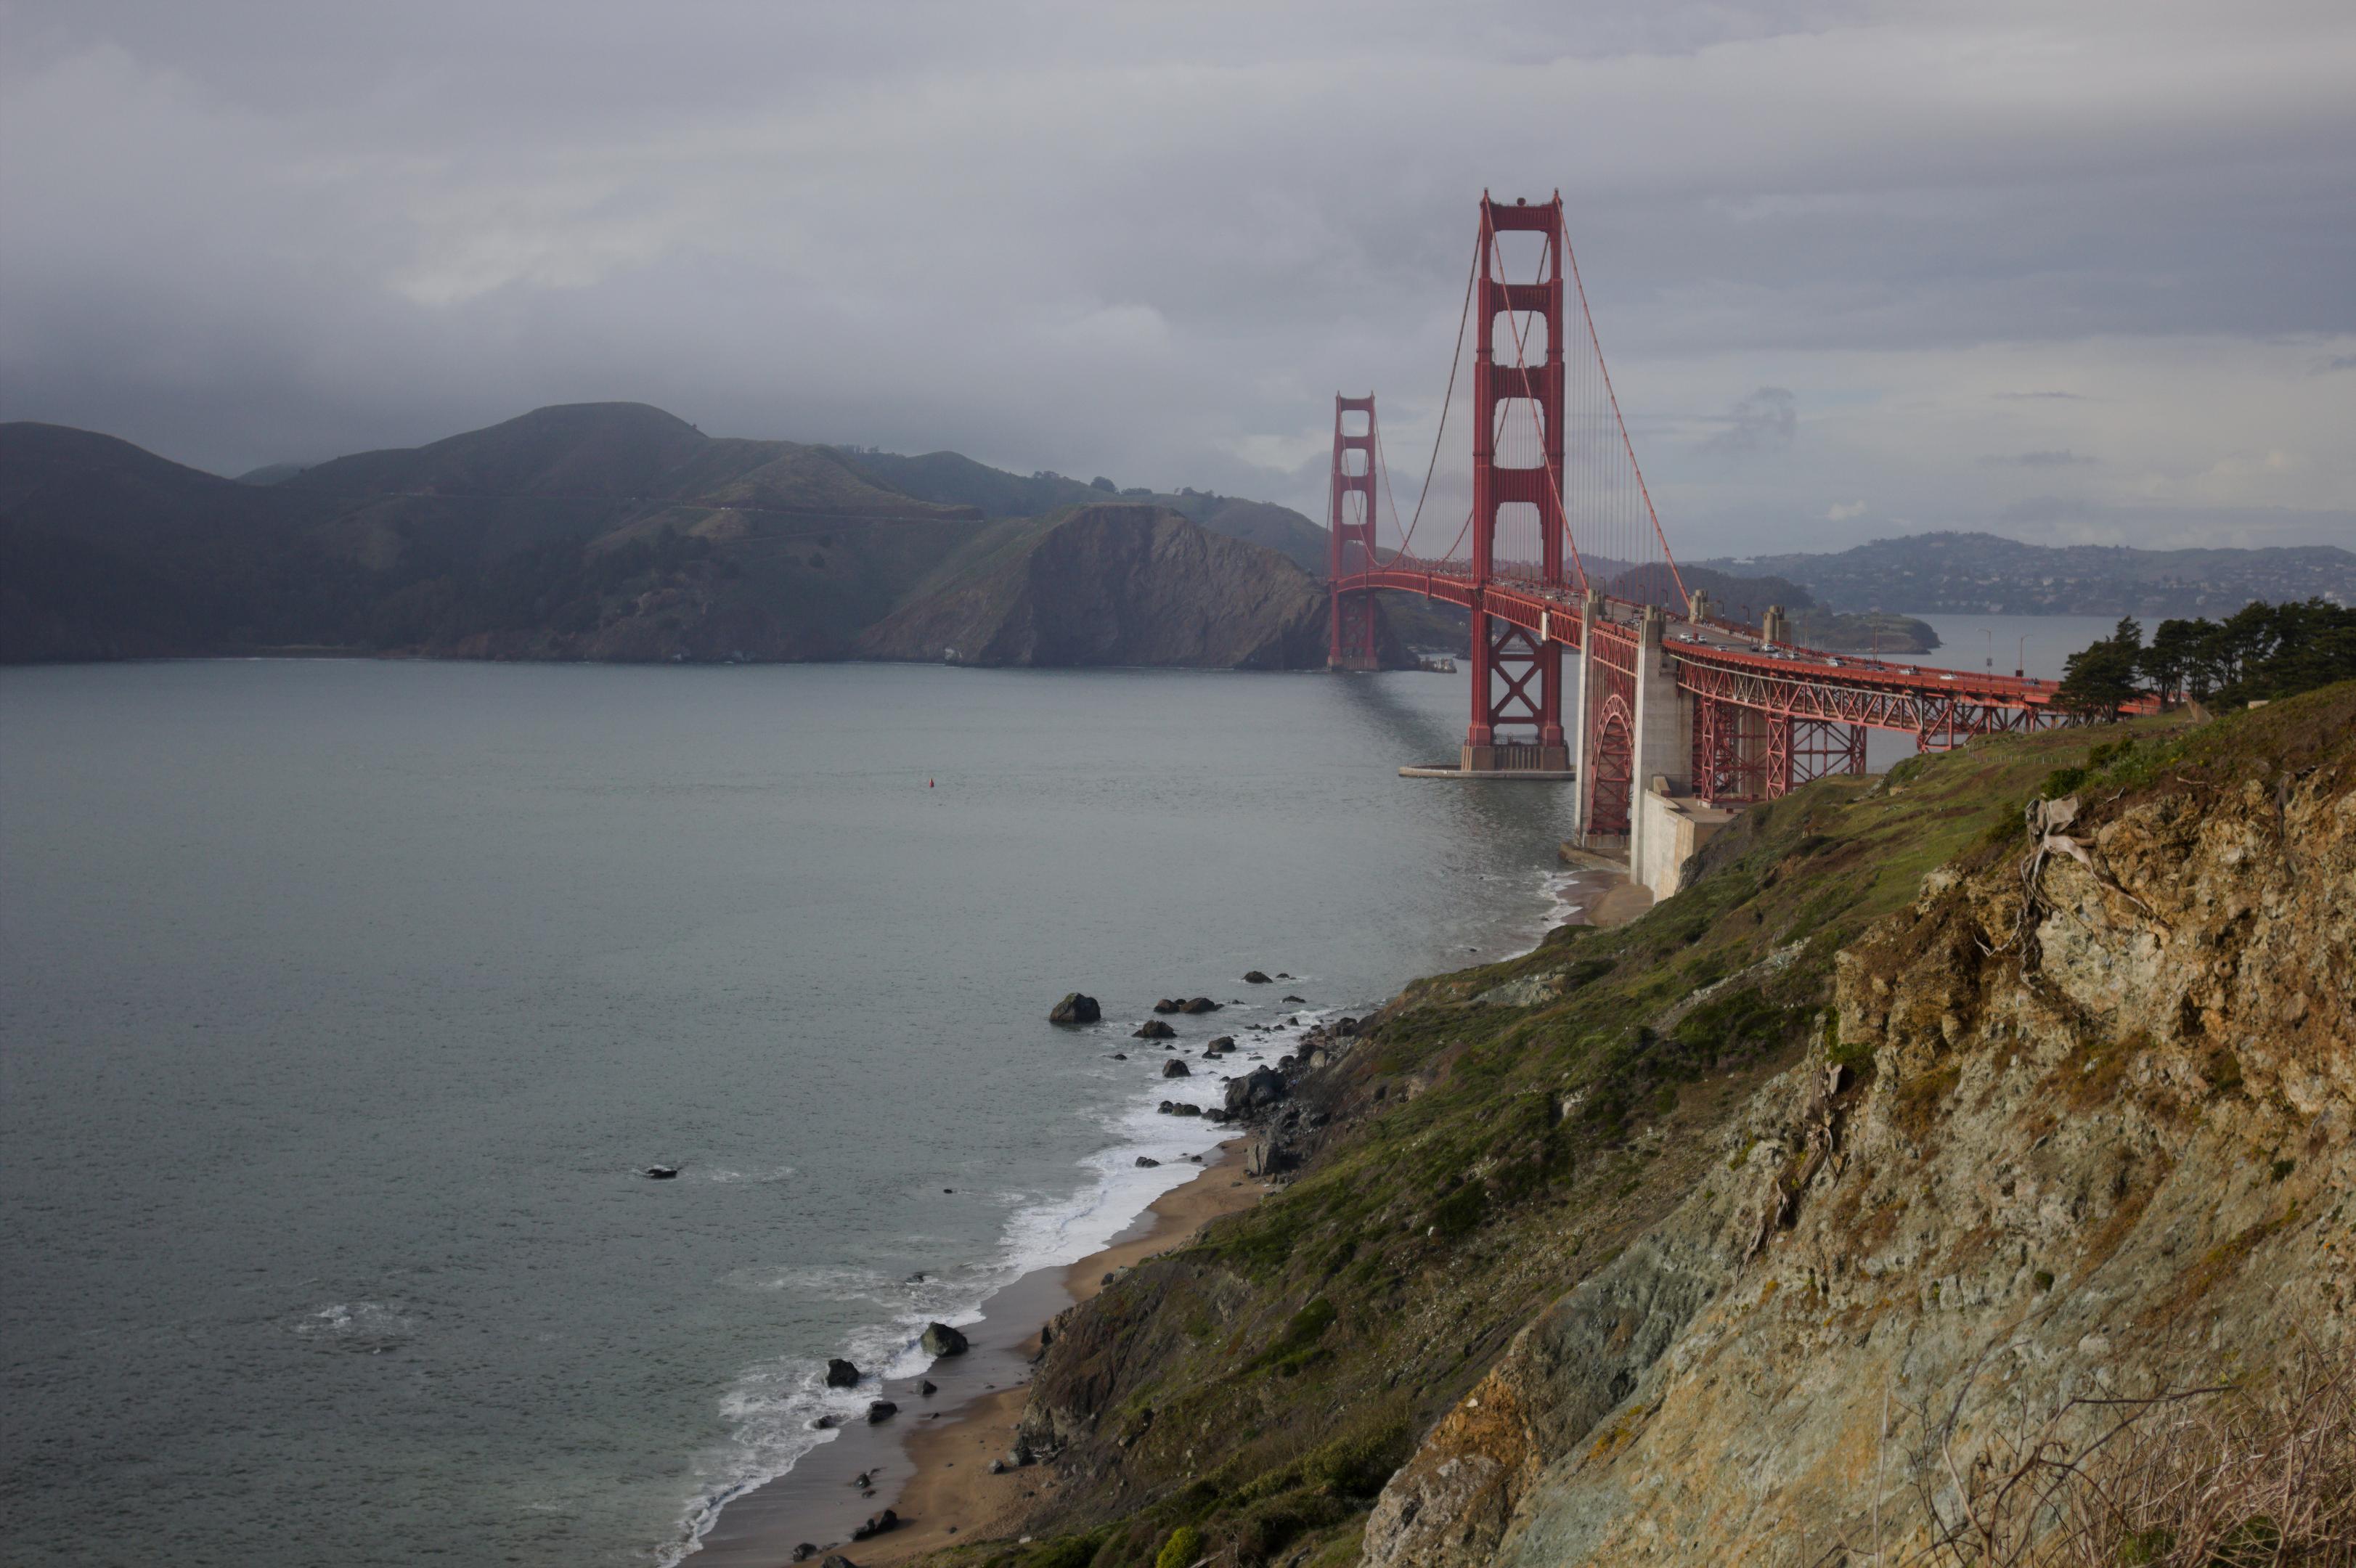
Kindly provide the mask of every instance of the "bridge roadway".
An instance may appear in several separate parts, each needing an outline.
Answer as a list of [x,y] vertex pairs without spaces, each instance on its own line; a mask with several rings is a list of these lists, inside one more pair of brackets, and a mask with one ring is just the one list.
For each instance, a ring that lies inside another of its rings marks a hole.
[[[2040,729],[2073,721],[2074,717],[2057,704],[2053,682],[1830,653],[1785,641],[1767,642],[1758,630],[1713,620],[1679,619],[1665,635],[1666,653],[1680,687],[1699,697],[1779,716],[1908,733],[1928,750],[1950,749],[1973,734]],[[1333,588],[1341,594],[1379,590],[1415,593],[1513,623],[1544,641],[1581,652],[1585,638],[1585,602],[1576,591],[1530,579],[1498,575],[1478,588],[1460,563],[1399,560],[1337,580]],[[1633,645],[1645,606],[1597,597],[1602,610],[1601,636]]]
[[[1682,862],[1728,808],[1777,797],[1818,776],[1864,773],[1866,730],[1910,734],[1924,751],[1950,750],[1973,735],[2039,730],[2083,720],[2057,702],[2055,683],[1826,652],[1789,642],[1781,609],[1771,608],[1759,630],[1712,618],[1699,594],[1684,616],[1503,571],[1480,582],[1453,564],[1399,558],[1334,579],[1332,592],[1366,603],[1374,591],[1410,592],[1475,612],[1475,638],[1495,636],[1499,621],[1527,634],[1531,655],[1520,668],[1495,667],[1507,701],[1475,691],[1474,714],[1499,717],[1534,686],[1564,690],[1563,745],[1540,745],[1550,706],[1523,701],[1514,733],[1469,733],[1458,774],[1567,778],[1575,785],[1574,837],[1586,846],[1627,852],[1633,873],[1659,897],[1674,891]],[[1565,653],[1578,655],[1574,670],[1537,670],[1537,664],[1571,663]]]

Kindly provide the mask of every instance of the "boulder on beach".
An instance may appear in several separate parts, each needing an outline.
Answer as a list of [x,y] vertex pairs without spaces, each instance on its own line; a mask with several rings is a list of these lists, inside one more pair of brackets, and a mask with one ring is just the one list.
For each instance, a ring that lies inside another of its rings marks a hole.
[[900,1521],[895,1510],[888,1508],[870,1517],[851,1530],[852,1541],[862,1541],[888,1531],[897,1527]]
[[1173,1058],[1165,1062],[1162,1075],[1166,1078],[1181,1078],[1190,1076],[1190,1070],[1183,1060]]
[[1205,1014],[1221,1009],[1221,1005],[1206,996],[1198,996],[1183,1002],[1181,1010],[1186,1014],[1194,1015]]
[[1258,969],[1252,969],[1246,972],[1242,978],[1245,983],[1256,985],[1264,985],[1271,983],[1270,976],[1264,972]]
[[871,1403],[867,1413],[867,1421],[871,1424],[880,1424],[897,1413],[897,1405],[891,1401],[879,1400]]
[[1227,1083],[1226,1092],[1226,1109],[1232,1115],[1278,1104],[1287,1096],[1288,1091],[1282,1073],[1264,1066]]
[[1145,1020],[1134,1032],[1134,1038],[1150,1039],[1164,1039],[1174,1038],[1175,1030],[1166,1023],[1158,1019]]
[[827,1361],[826,1386],[836,1388],[854,1387],[861,1381],[862,1373],[855,1364],[846,1360],[836,1358]]
[[847,1558],[840,1554],[829,1554],[821,1562],[820,1568],[856,1568],[856,1564]]
[[920,1340],[922,1348],[929,1354],[937,1358],[951,1357],[963,1354],[970,1348],[968,1338],[954,1327],[932,1321],[924,1331]]
[[922,1397],[929,1398],[937,1392],[937,1386],[929,1380],[925,1380],[920,1384],[919,1392]]
[[1355,1018],[1344,1016],[1333,1026],[1332,1031],[1335,1036],[1346,1038],[1357,1036],[1362,1027],[1360,1020]]
[[1167,1014],[1180,1012],[1184,1005],[1183,999],[1164,997],[1157,1000],[1153,1005],[1152,1011],[1158,1014]]
[[800,1563],[819,1554],[819,1549],[813,1543],[805,1541],[798,1544],[790,1555],[790,1562]]
[[1101,1018],[1100,1005],[1095,997],[1076,991],[1066,995],[1049,1013],[1049,1022],[1057,1024],[1076,1025],[1098,1022]]

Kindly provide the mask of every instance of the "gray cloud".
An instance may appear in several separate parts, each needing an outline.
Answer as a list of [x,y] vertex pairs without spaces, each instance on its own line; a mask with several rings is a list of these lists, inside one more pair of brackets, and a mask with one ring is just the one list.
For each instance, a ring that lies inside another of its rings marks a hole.
[[1976,460],[1983,466],[2048,468],[2096,464],[2099,460],[2091,456],[2082,455],[2068,450],[2035,450],[2009,455],[1995,454],[1983,456]]
[[1704,442],[1706,450],[1723,456],[1787,449],[1794,443],[1798,427],[1797,398],[1790,389],[1775,387],[1762,387],[1738,401],[1730,413],[1716,421],[1721,427]]
[[[436,437],[551,400],[641,398],[716,432],[963,451],[1000,464],[1267,496],[1318,510],[1333,389],[1376,388],[1398,473],[1426,448],[1456,325],[1477,193],[1565,195],[1599,330],[1655,488],[1710,549],[1837,542],[1830,506],[1869,493],[1883,517],[1941,515],[1982,453],[2076,443],[2104,452],[2102,482],[2297,510],[2351,492],[2322,435],[2301,436],[2291,385],[2313,401],[2312,364],[2356,350],[2356,171],[2355,20],[2309,0],[2093,0],[2061,10],[2022,0],[1505,4],[1458,14],[1404,0],[1287,5],[894,5],[429,0],[364,9],[273,0],[85,0],[0,7],[0,415],[91,425],[219,471]],[[1789,445],[1804,399],[1811,433],[1779,512],[1730,485],[1726,454]],[[2216,435],[2211,410],[2262,406],[2280,395],[2290,435]],[[2062,425],[2099,406],[2155,432],[2147,455],[2114,427]]]

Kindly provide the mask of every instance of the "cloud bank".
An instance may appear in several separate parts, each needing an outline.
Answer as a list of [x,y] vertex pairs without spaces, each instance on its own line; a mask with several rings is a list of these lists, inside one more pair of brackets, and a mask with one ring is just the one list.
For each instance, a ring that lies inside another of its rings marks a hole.
[[1891,527],[1999,527],[2013,506],[2070,487],[2049,533],[2126,531],[2126,542],[2356,542],[2356,379],[2332,372],[2356,359],[2356,12],[2308,0],[1611,5],[816,5],[426,0],[366,10],[243,1],[90,0],[0,8],[0,416],[90,425],[217,471],[431,439],[547,402],[606,398],[656,401],[712,432],[962,451],[997,464],[1261,496],[1319,510],[1333,392],[1376,390],[1396,475],[1420,468],[1446,376],[1478,194],[1565,196],[1602,341],[1672,540],[1687,555],[1838,546]]

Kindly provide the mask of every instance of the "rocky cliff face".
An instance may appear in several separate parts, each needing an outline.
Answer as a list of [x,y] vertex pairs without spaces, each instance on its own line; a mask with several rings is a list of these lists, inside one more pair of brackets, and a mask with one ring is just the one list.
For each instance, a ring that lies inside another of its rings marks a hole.
[[2025,1445],[2075,1454],[2123,1407],[2088,1403],[2235,1381],[2262,1394],[2302,1356],[2344,1357],[2356,1259],[2356,687],[2341,687],[2198,727],[2169,721],[1987,741],[1871,782],[1830,780],[1746,815],[1713,845],[1689,890],[1619,931],[1562,931],[1525,958],[1418,984],[1351,1038],[1288,1065],[1286,1097],[1256,1128],[1291,1168],[1281,1193],[1118,1283],[1060,1325],[1033,1384],[1028,1427],[1062,1481],[1027,1524],[1057,1562],[1145,1563],[1180,1525],[1218,1563],[1417,1564],[1834,1561],[1922,1547],[1988,1499]]
[[1162,666],[1259,669],[1323,667],[1325,659],[1327,597],[1315,580],[1270,550],[1203,529],[1173,512],[1141,505],[1087,507],[1044,523],[1023,525],[981,546],[990,557],[979,571],[950,568],[951,581],[915,596],[862,635],[857,647],[863,656],[1009,666]]
[[2351,1291],[2351,1199],[2356,1189],[2356,773],[2345,688],[2336,705],[2246,724],[2234,750],[2200,749],[2079,783],[2073,820],[1926,879],[1920,898],[1839,955],[1824,1051],[1770,1085],[1717,1140],[1723,1168],[1638,1245],[1546,1311],[1389,1483],[1365,1534],[1373,1564],[1765,1561],[1800,1549],[1917,1545],[1964,1511],[1975,1465],[2082,1395],[2132,1396],[2276,1373],[2301,1343],[2328,1350],[2344,1336]]

